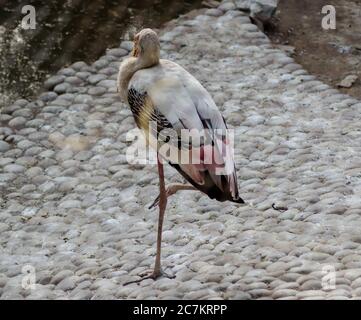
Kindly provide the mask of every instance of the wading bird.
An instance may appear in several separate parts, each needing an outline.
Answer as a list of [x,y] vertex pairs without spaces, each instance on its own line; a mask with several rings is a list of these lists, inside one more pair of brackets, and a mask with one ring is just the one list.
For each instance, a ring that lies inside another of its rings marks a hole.
[[[123,101],[127,102],[131,109],[137,126],[145,133],[148,144],[151,136],[155,137],[156,144],[150,145],[157,150],[157,161],[160,194],[151,207],[159,206],[159,213],[156,257],[154,270],[140,279],[132,282],[138,282],[146,278],[155,279],[162,275],[161,262],[161,246],[163,221],[168,197],[180,190],[198,190],[219,201],[230,201],[238,203],[245,203],[238,195],[237,179],[233,157],[229,149],[229,144],[224,134],[227,129],[225,121],[207,90],[189,73],[176,63],[160,58],[160,43],[157,35],[152,29],[143,29],[134,37],[134,46],[131,56],[123,61],[120,66],[117,83],[119,94]],[[207,136],[210,143],[201,142],[196,145],[189,144],[185,147],[177,139],[176,147],[185,149],[190,153],[197,153],[200,161],[196,164],[168,159],[167,162],[174,167],[191,185],[172,184],[166,188],[164,180],[163,161],[166,156],[160,152],[159,142],[163,129],[186,130],[207,131]],[[150,122],[156,123],[155,130],[151,129]],[[228,169],[220,173],[216,170],[221,168]],[[217,133],[220,129],[222,133]]]

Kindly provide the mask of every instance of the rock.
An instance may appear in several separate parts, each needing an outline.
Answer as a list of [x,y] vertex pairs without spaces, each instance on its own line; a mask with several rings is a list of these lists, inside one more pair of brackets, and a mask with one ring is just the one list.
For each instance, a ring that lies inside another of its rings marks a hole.
[[17,117],[30,118],[33,114],[31,110],[29,109],[24,109],[26,108],[14,111],[12,115],[15,117]]
[[28,103],[29,102],[25,99],[20,99],[16,100],[14,104],[21,107],[25,107]]
[[51,279],[51,284],[53,284],[57,285],[62,281],[68,278],[69,278],[74,275],[74,272],[73,272],[69,270],[63,270],[59,272]]
[[[0,223],[0,232],[4,232],[8,230],[9,230],[9,226],[8,225],[4,223]],[[0,288],[2,283],[1,282],[1,277],[0,280]]]
[[0,114],[0,122],[6,123],[7,122],[12,119],[12,116],[11,116],[7,114]]
[[26,126],[27,127],[39,128],[44,124],[44,120],[42,119],[35,119],[27,121]]
[[56,186],[53,182],[49,181],[47,181],[45,182],[39,186],[39,190],[44,193],[50,193],[56,190]]
[[49,90],[52,89],[57,85],[61,83],[65,80],[66,77],[63,75],[58,75],[48,78],[44,83],[44,87]]
[[92,75],[88,77],[88,81],[89,83],[94,85],[102,80],[106,79],[107,77],[103,74],[95,74],[97,75]]
[[56,289],[62,290],[64,291],[68,291],[74,289],[76,285],[75,284],[74,279],[73,281],[72,277],[69,277],[64,279],[57,284]]
[[99,70],[106,67],[107,66],[109,62],[105,59],[103,57],[103,59],[95,61],[92,66],[98,70]]
[[65,79],[65,82],[69,83],[74,86],[78,86],[83,83],[83,80],[75,76],[70,76]]
[[202,1],[202,6],[210,8],[217,8],[220,4],[220,2],[215,0],[206,0]]
[[211,8],[213,9],[209,9],[204,13],[208,15],[217,17],[222,15],[223,14],[222,10],[218,9],[215,9]]
[[69,90],[71,86],[69,83],[61,83],[59,84],[54,87],[54,91],[58,94],[61,94],[67,92],[67,90]]
[[250,294],[246,292],[235,292],[232,294],[233,293],[229,293],[227,294],[231,296],[229,298],[233,300],[251,300],[251,298],[252,298]]
[[226,11],[232,10],[236,9],[236,7],[234,3],[230,2],[225,2],[221,3],[218,7],[219,10]]
[[5,152],[9,150],[10,148],[10,146],[7,142],[0,140],[0,152]]
[[63,75],[67,77],[70,77],[75,75],[75,71],[71,68],[65,68],[61,69],[58,73],[58,74]]
[[86,69],[88,66],[86,62],[82,61],[80,61],[73,63],[71,66],[71,67],[73,70],[80,71]]
[[25,156],[34,156],[42,152],[43,150],[44,152],[44,148],[35,146],[33,147],[31,147],[27,149],[24,153]]
[[88,300],[92,298],[93,297],[93,293],[89,290],[79,290],[75,291],[75,289],[73,294],[72,292],[72,299],[77,300]]
[[25,217],[31,217],[35,215],[37,213],[38,209],[33,207],[29,207],[25,208],[22,212],[22,215]]
[[31,167],[33,168],[29,168],[25,173],[29,178],[30,176],[30,178],[38,175],[42,173],[43,171],[43,169],[39,167]]
[[25,125],[27,121],[26,118],[22,117],[16,117],[9,121],[8,125],[11,127],[18,128],[19,128]]
[[25,139],[20,141],[19,141],[17,145],[19,149],[25,150],[30,148],[36,145],[35,144],[35,143],[29,140]]
[[103,94],[107,91],[104,87],[92,87],[88,90],[88,94],[92,95],[99,96]]
[[120,45],[120,48],[124,49],[129,52],[130,51],[133,49],[133,42],[131,41],[122,41]]
[[279,289],[281,290],[277,290],[272,294],[272,298],[275,299],[280,299],[280,298],[296,296],[297,292],[298,292],[297,290],[289,289]]
[[268,22],[272,17],[275,13],[278,5],[278,0],[236,0],[235,3],[237,9],[248,12],[250,16],[263,31],[264,24]]
[[60,203],[59,207],[62,208],[66,209],[75,208],[80,208],[81,206],[81,202],[77,200],[69,200],[65,201],[61,203]]
[[83,80],[85,80],[92,74],[89,72],[85,72],[79,71],[81,72],[77,72],[75,75],[79,78]]
[[25,168],[23,166],[15,164],[9,164],[4,167],[4,171],[6,172],[15,173],[21,173],[25,171]]
[[126,55],[127,55],[129,50],[128,50],[121,48],[115,48],[113,49],[109,49],[107,50],[107,54],[117,57],[122,57]]
[[87,94],[79,94],[81,95],[77,95],[74,100],[74,103],[83,104],[88,104],[92,105],[93,101],[93,100],[92,96],[91,96]]
[[267,21],[273,16],[276,11],[278,3],[278,0],[253,0],[255,1],[251,1],[251,5],[250,7],[251,13],[251,17],[256,18],[257,18],[263,21]]
[[236,8],[240,10],[250,12],[252,16],[256,15],[260,15],[262,17],[269,19],[273,16],[277,8],[278,2],[278,0],[235,0]]
[[305,291],[310,290],[320,290],[322,289],[322,285],[320,280],[312,279],[307,281],[306,281],[301,285],[301,289]]
[[350,88],[355,83],[358,78],[358,76],[356,75],[349,75],[345,77],[341,82],[336,85],[339,87],[346,88]]
[[118,69],[111,67],[105,67],[107,68],[103,68],[98,71],[100,72],[98,73],[103,74],[109,77],[115,77],[117,75]]
[[99,82],[98,85],[99,86],[107,88],[116,88],[117,86],[117,84],[115,80],[103,80]]
[[45,92],[41,94],[39,98],[43,101],[46,102],[52,101],[57,98],[58,94],[52,91],[48,91],[50,92]]

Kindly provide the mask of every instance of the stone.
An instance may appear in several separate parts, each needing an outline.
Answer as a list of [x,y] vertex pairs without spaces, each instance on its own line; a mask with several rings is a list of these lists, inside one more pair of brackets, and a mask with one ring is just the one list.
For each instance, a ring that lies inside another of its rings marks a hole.
[[99,86],[107,88],[116,88],[117,86],[117,84],[115,80],[103,80],[99,82],[98,85]]
[[21,109],[14,111],[12,115],[15,117],[17,117],[30,118],[33,114],[31,110],[29,109],[24,109],[26,108],[22,109]]
[[107,66],[109,62],[107,60],[103,58],[103,59],[95,61],[92,66],[98,70],[99,70]]
[[25,170],[24,166],[19,165],[15,164],[9,164],[4,167],[4,171],[6,172],[15,173],[21,173],[25,171]]
[[72,293],[72,299],[77,300],[88,300],[92,299],[93,295],[93,293],[89,290],[77,290],[79,291],[75,291],[73,295]]
[[133,42],[131,41],[122,41],[120,45],[120,49],[121,48],[129,52],[130,51],[133,49]]
[[250,9],[251,13],[251,17],[256,18],[257,18],[263,21],[267,21],[273,16],[276,11],[278,3],[278,0],[253,0],[255,1],[251,1]]
[[107,51],[107,54],[110,55],[117,57],[122,57],[126,55],[127,55],[129,50],[128,50],[121,48],[116,48],[112,49],[108,49]]
[[357,81],[358,77],[357,75],[349,75],[345,77],[341,82],[337,84],[338,87],[347,88],[353,87],[351,86]]
[[27,121],[26,118],[22,117],[16,117],[11,120],[10,120],[8,124],[10,127],[19,128],[25,125]]
[[80,61],[73,63],[71,66],[71,67],[73,70],[80,71],[86,69],[88,66],[86,62],[82,61]]
[[78,86],[83,83],[83,80],[75,76],[70,76],[65,79],[65,82],[72,84],[70,85]]
[[57,285],[62,281],[74,275],[74,272],[73,272],[69,270],[63,270],[59,272],[52,278],[50,283],[53,284]]
[[92,87],[88,90],[88,94],[92,95],[99,96],[103,94],[107,91],[105,88],[101,87]]
[[81,202],[77,200],[68,200],[63,202],[58,206],[61,208],[67,209],[74,208],[80,208],[81,206]]
[[77,95],[74,100],[74,103],[84,104],[88,104],[92,105],[93,101],[93,100],[92,96],[91,96],[87,94],[79,94],[81,95]]
[[106,79],[107,77],[103,74],[94,74],[96,75],[92,75],[88,77],[88,81],[89,83],[94,85],[100,81]]
[[52,76],[45,81],[44,83],[44,87],[49,90],[54,88],[57,85],[61,83],[65,80],[66,77],[63,75],[54,75],[56,76]]
[[223,11],[227,11],[236,9],[236,5],[234,3],[230,2],[225,2],[220,5],[219,5],[218,9]]
[[83,80],[85,80],[92,74],[89,72],[77,72],[75,75],[79,78]]
[[66,92],[70,89],[71,85],[68,83],[61,83],[59,84],[54,87],[54,91],[58,94],[61,94]]
[[218,17],[222,15],[223,14],[222,10],[218,9],[210,8],[212,9],[209,9],[204,13],[211,16],[215,16]]
[[10,148],[10,146],[7,142],[0,140],[0,152],[5,152],[9,150]]
[[67,77],[69,77],[74,76],[75,72],[73,69],[68,67],[69,68],[64,68],[59,71],[58,74],[63,75]]
[[75,288],[75,284],[74,280],[70,277],[64,279],[57,284],[56,289],[63,290],[63,291],[67,291],[71,290]]

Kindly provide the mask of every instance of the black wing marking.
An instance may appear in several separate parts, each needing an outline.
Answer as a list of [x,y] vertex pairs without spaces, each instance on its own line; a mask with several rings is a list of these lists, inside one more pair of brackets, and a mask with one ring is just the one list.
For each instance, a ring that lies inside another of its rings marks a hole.
[[139,120],[141,112],[144,108],[147,94],[146,92],[142,93],[138,92],[134,88],[130,88],[128,91],[128,103],[133,114],[136,123],[139,128],[140,126]]
[[164,115],[155,107],[152,108],[152,111],[146,108],[147,99],[149,99],[147,92],[142,93],[131,87],[128,91],[128,103],[130,107],[137,125],[140,129],[140,118],[142,114],[147,113],[149,121],[153,121],[156,122],[157,128],[156,130],[157,134],[157,139],[169,143],[170,137],[167,133],[167,129],[171,129],[177,131],[177,141],[172,141],[173,145],[178,145],[179,150],[181,147],[189,149],[191,144],[187,143],[182,143],[181,138],[181,133],[179,130],[175,130],[172,125]]

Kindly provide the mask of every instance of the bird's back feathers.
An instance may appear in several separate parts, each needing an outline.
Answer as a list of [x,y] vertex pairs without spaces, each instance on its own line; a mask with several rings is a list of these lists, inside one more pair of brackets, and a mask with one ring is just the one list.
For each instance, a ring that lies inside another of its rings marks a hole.
[[[128,88],[128,101],[138,127],[144,130],[147,135],[154,135],[157,142],[164,129],[172,129],[178,132],[183,129],[203,131],[207,130],[211,144],[193,144],[187,148],[180,142],[172,147],[184,150],[191,154],[199,154],[202,162],[195,164],[181,162],[179,156],[175,159],[167,158],[168,162],[188,180],[192,185],[212,198],[222,201],[228,200],[240,203],[244,203],[238,194],[237,180],[231,147],[225,136],[227,128],[223,118],[210,95],[202,85],[190,74],[177,64],[167,60],[160,60],[159,64],[154,67],[142,69],[136,72],[130,80]],[[156,125],[156,129],[152,131],[148,126],[152,120]],[[204,161],[211,156],[211,161]],[[154,147],[159,149],[159,143]],[[216,172],[223,169],[223,173]],[[160,152],[162,157],[166,156]]]

